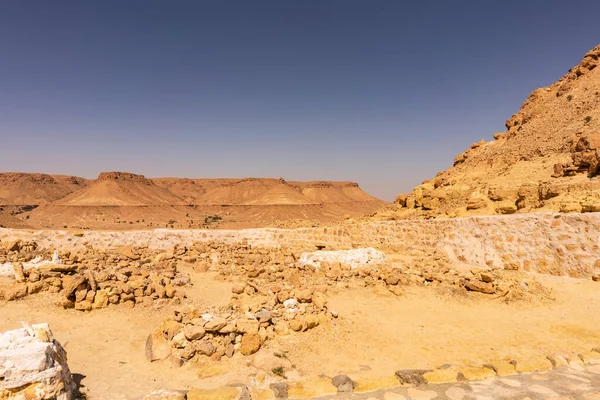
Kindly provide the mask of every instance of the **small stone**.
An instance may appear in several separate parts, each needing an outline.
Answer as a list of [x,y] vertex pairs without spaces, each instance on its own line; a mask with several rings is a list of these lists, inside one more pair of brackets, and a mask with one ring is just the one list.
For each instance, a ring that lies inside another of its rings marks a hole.
[[27,285],[23,283],[19,283],[12,286],[13,287],[6,288],[4,292],[4,296],[5,300],[10,301],[11,301],[22,298],[27,296],[27,289],[28,291]]
[[351,378],[346,375],[338,375],[333,378],[332,379],[332,384],[337,387],[338,392],[343,393],[353,392],[355,385]]
[[307,329],[311,329],[319,325],[319,318],[315,315],[313,314],[305,316],[305,320]]
[[197,353],[210,357],[211,356],[215,353],[216,348],[215,347],[210,341],[206,340],[202,340],[200,341],[194,342],[194,347]]
[[107,292],[104,290],[100,290],[96,292],[94,299],[93,305],[93,309],[97,309],[106,308],[108,305],[109,300]]
[[480,275],[481,279],[484,283],[489,283],[493,282],[493,278],[491,274],[484,272],[483,271]]
[[241,294],[243,293],[245,289],[245,285],[241,284],[234,284],[232,288],[232,293],[237,294]]
[[218,317],[210,320],[205,323],[204,328],[207,332],[211,332],[218,331],[222,328],[227,324],[227,321],[223,318],[218,318]]
[[23,264],[21,262],[17,262],[12,265],[13,267],[14,274],[15,278],[16,281],[20,283],[25,281],[25,277],[23,268]]
[[240,350],[243,355],[250,355],[256,353],[260,349],[261,345],[260,337],[256,334],[244,334],[242,338]]
[[201,339],[205,336],[205,332],[204,328],[200,326],[190,325],[186,325],[184,328],[184,333],[185,337],[189,340],[197,340]]
[[67,297],[71,296],[80,285],[86,282],[86,278],[81,275],[76,275],[68,276],[69,275],[62,277],[63,296]]
[[[296,295],[296,299],[302,303],[310,303],[312,300],[312,293],[310,290],[306,289],[307,290],[303,290],[297,291]],[[285,302],[284,305],[285,307]]]
[[74,307],[76,310],[83,311],[91,311],[93,306],[91,302],[87,301],[83,300],[85,301],[76,302]]
[[288,398],[288,394],[289,384],[285,382],[278,382],[276,383],[271,383],[270,387],[274,394],[276,398]]
[[296,319],[290,321],[290,327],[293,331],[298,332],[302,330],[303,328],[303,323],[300,321]]
[[259,330],[260,326],[260,325],[259,321],[255,320],[247,319],[240,319],[238,320],[237,321],[237,331],[241,333],[257,334]]
[[495,293],[495,290],[492,284],[479,281],[469,281],[465,283],[465,288],[469,289],[468,290],[487,294],[491,294]]
[[255,315],[255,316],[261,324],[262,323],[268,322],[272,319],[272,315],[270,311],[266,310],[259,310]]
[[176,348],[184,348],[189,342],[186,338],[186,337],[183,331],[181,331],[174,336],[171,342]]

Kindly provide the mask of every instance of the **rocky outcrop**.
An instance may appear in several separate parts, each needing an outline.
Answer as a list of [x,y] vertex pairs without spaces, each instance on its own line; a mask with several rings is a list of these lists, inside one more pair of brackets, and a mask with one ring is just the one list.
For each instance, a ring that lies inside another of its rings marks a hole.
[[490,215],[520,213],[539,211],[566,212],[587,212],[596,210],[600,199],[600,180],[597,176],[600,153],[600,70],[597,66],[600,62],[600,45],[586,54],[582,61],[553,85],[533,91],[522,105],[518,112],[506,121],[506,131],[493,134],[494,140],[476,142],[454,159],[453,166],[415,188],[411,193],[398,196],[394,204],[372,215],[376,219],[397,219],[459,217],[473,215]]
[[31,325],[24,323],[24,328],[8,331],[0,334],[0,399],[15,400],[44,400],[48,399],[63,400],[72,400],[77,387],[73,380],[67,362],[67,355],[64,349],[54,337],[47,324]]

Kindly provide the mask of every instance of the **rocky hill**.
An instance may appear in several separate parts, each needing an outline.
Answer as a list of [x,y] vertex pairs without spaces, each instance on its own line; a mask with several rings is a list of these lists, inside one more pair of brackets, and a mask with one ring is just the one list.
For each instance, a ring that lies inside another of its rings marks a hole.
[[345,218],[361,216],[373,212],[386,204],[362,191],[355,182],[288,182],[282,179],[261,178],[229,179],[147,178],[143,176],[124,172],[103,172],[94,180],[85,180],[81,178],[38,174],[2,174],[6,183],[0,191],[5,197],[5,205],[0,212],[2,226],[13,227],[99,229],[134,229],[163,227],[186,228],[220,227],[225,228],[302,225],[341,220]]
[[36,205],[45,204],[59,199],[73,192],[86,187],[88,182],[85,179],[73,176],[51,175],[39,173],[22,173],[8,172],[6,173],[0,173],[0,206],[13,205]]
[[494,141],[473,143],[467,150],[457,156],[452,167],[414,189],[412,193],[399,195],[394,204],[376,213],[373,217],[381,219],[448,217],[520,213],[541,211],[578,212],[600,211],[600,178],[598,178],[600,157],[600,67],[600,45],[586,54],[581,62],[551,86],[533,91],[516,114],[506,121],[506,131],[494,134]]

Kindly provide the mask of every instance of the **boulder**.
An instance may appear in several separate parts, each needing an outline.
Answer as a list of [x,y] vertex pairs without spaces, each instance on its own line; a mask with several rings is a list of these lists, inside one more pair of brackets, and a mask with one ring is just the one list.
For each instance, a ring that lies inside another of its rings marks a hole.
[[52,399],[69,400],[73,399],[76,391],[76,385],[73,380],[67,362],[67,355],[64,349],[54,337],[47,324],[29,325],[24,323],[25,327],[0,334],[0,399],[22,399],[37,400]]
[[146,354],[146,358],[150,361],[157,361],[167,359],[171,355],[172,351],[170,344],[166,339],[162,331],[156,331],[148,336],[145,349]]

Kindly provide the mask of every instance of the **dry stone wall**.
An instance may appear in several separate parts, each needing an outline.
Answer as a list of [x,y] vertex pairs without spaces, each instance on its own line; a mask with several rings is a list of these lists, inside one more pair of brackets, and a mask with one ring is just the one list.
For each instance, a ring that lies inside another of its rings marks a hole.
[[428,260],[443,260],[454,267],[491,267],[579,277],[588,277],[600,271],[600,213],[573,214],[537,213],[533,214],[426,220],[406,220],[375,222],[351,222],[325,227],[289,229],[203,230],[166,230],[115,232],[87,231],[78,232],[58,231],[33,231],[0,229],[0,241],[5,247],[15,240],[35,241],[41,247],[63,250],[83,249],[87,247],[102,249],[120,246],[144,247],[167,250],[176,245],[191,246],[196,242],[246,243],[252,246],[275,250],[283,248],[296,252],[322,250],[339,250],[372,247],[390,254],[399,254],[407,264],[417,260],[426,264]]

